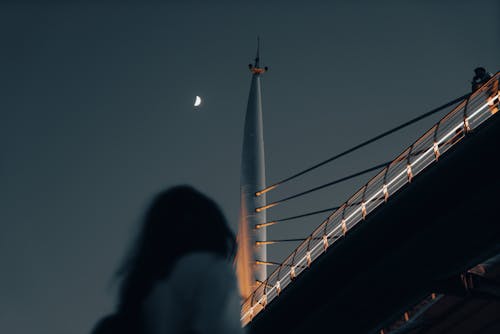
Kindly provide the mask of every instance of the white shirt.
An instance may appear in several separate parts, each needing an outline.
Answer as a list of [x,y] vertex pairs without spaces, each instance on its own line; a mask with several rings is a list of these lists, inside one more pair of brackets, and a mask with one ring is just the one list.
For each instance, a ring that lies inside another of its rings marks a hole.
[[222,334],[231,333],[239,334],[244,333],[240,320],[240,300],[237,288],[235,276],[231,263],[217,254],[199,252],[187,254],[178,260],[167,279],[156,283],[143,305],[146,334],[171,334],[192,332],[203,334]]

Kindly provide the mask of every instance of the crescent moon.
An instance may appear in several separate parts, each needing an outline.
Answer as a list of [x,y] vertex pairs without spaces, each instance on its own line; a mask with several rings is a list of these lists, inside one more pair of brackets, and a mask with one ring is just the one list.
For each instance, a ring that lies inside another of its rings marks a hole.
[[195,108],[196,107],[200,106],[202,101],[200,97],[198,96],[196,96],[194,104]]

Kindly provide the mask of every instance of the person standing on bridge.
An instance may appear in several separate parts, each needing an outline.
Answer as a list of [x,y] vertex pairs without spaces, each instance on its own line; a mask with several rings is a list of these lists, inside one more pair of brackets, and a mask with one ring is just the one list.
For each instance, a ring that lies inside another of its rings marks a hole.
[[479,68],[474,69],[475,74],[473,78],[471,83],[472,87],[472,92],[476,91],[479,88],[485,83],[492,77],[492,75],[486,71],[486,69],[482,67],[477,67]]
[[176,186],[161,193],[155,198],[145,217],[138,239],[130,256],[118,272],[121,279],[117,312],[101,320],[93,330],[93,334],[127,333],[162,334],[206,334],[244,333],[240,321],[240,301],[232,265],[235,247],[235,238],[223,214],[215,202],[189,186]]

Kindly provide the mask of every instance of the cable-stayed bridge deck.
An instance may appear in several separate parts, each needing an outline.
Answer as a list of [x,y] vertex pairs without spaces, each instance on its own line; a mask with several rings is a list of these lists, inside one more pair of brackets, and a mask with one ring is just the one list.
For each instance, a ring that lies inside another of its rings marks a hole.
[[[495,200],[490,194],[498,184],[498,177],[489,178],[489,174],[495,172],[494,146],[500,135],[500,124],[497,118],[489,120],[498,110],[498,72],[489,82],[456,107],[352,196],[315,229],[294,251],[252,294],[242,305],[242,321],[255,331],[264,332],[278,329],[292,331],[323,323],[330,317],[337,319],[339,314],[349,319],[351,332],[357,327],[367,330],[375,325],[375,313],[381,319],[418,296],[439,276],[458,269],[491,250],[500,241],[498,224],[490,227]],[[379,269],[395,267],[393,279],[408,285],[408,277],[418,277],[412,268],[425,272],[421,279],[421,287],[407,294],[397,288],[392,292],[373,291],[373,287],[391,289],[398,286]],[[357,304],[369,296],[379,299],[386,295],[387,305],[379,310],[367,309]],[[431,262],[432,253],[441,247],[447,234],[453,235],[449,239],[449,252],[444,251]],[[370,311],[374,319],[363,313],[363,320],[353,324],[353,315],[363,311]],[[422,270],[424,258],[429,265],[429,272]],[[483,228],[479,236],[474,233],[477,228],[474,224]],[[448,261],[446,268],[439,264]],[[407,263],[413,264],[406,268]]]

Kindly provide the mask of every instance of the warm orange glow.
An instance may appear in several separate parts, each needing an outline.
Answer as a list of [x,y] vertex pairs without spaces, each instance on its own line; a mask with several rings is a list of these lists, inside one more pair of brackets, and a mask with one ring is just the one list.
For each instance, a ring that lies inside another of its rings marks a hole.
[[275,241],[257,241],[254,243],[258,246],[263,245],[268,245],[276,243]]
[[387,201],[389,196],[388,189],[386,184],[383,185],[383,189],[384,199],[386,203]]
[[431,299],[436,299],[436,294],[434,293],[431,294]]
[[361,209],[363,221],[366,217],[366,215],[367,215],[365,202],[362,202],[361,205]]
[[254,67],[253,67],[249,70],[254,74],[260,74],[265,73],[265,69],[264,68]]
[[311,259],[311,255],[310,251],[307,251],[306,255],[307,263],[308,267],[310,267],[312,261]]
[[[258,260],[254,262],[258,265],[274,265],[274,263],[272,263],[264,261],[258,261]],[[258,281],[256,281],[262,284],[264,282]]]
[[[488,99],[488,104],[490,111],[492,115],[496,114],[499,110],[499,96],[498,94],[495,96],[493,96]],[[498,84],[498,81],[497,82]]]
[[258,192],[256,192],[255,196],[260,196],[276,188],[278,186],[277,184],[272,186],[271,186],[264,189]]
[[345,236],[345,235],[347,231],[346,220],[344,219],[342,219],[341,224],[342,232],[344,236]]
[[260,212],[268,209],[277,205],[278,203],[276,202],[274,203],[273,203],[260,207],[256,208],[255,210],[256,212]]
[[408,164],[407,167],[407,172],[408,182],[411,182],[413,177],[412,168],[411,169],[411,164]]
[[492,115],[496,114],[499,110],[499,80],[496,80],[493,84],[491,88],[491,94],[488,100],[488,104]]
[[295,266],[292,266],[290,272],[291,279],[294,279],[296,277]]
[[439,159],[440,154],[439,150],[439,146],[437,142],[434,142],[433,144],[433,148],[436,161]]
[[255,225],[255,228],[258,229],[269,226],[273,225],[277,223],[276,221],[271,221],[273,222],[262,223],[264,224],[259,224]]
[[405,311],[404,316],[405,321],[409,321],[409,314],[410,313],[406,312]]
[[[235,260],[236,264],[236,272],[239,290],[242,297],[246,299],[251,295],[253,288],[254,273],[253,262],[253,248],[250,242],[250,238],[248,222],[245,218],[240,221],[237,237],[237,252]],[[242,210],[246,210],[242,201]],[[239,216],[244,217],[244,214]]]
[[326,252],[327,249],[329,245],[328,243],[328,239],[327,235],[323,235],[323,241],[324,251]]
[[470,130],[469,120],[467,118],[465,119],[464,120],[464,128],[466,133],[471,131]]

